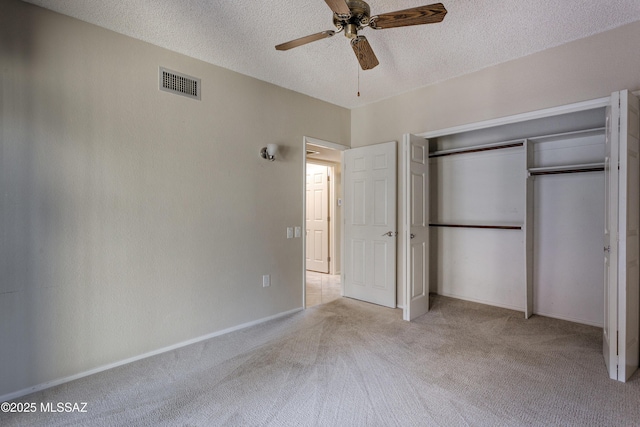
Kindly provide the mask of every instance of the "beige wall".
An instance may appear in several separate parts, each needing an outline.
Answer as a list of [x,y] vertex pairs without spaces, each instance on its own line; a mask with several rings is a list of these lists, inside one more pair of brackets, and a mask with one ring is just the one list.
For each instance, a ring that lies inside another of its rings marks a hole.
[[[640,21],[628,25],[519,59],[505,63],[352,110],[351,115],[351,147],[357,147],[394,140],[402,142],[403,134],[408,132],[416,134],[436,130],[608,96],[614,91],[623,89],[640,90],[640,30]],[[403,268],[398,268],[398,303],[403,304]],[[398,218],[402,218],[403,212],[400,203]],[[399,235],[398,244],[403,245],[405,240]],[[398,266],[403,261],[399,249]],[[399,195],[403,191],[399,179]]]
[[[302,239],[286,239],[286,226],[302,226],[303,135],[350,145],[350,111],[15,0],[0,2],[0,140],[0,396],[78,373],[302,306]],[[202,102],[158,91],[158,66],[202,78]],[[281,144],[281,155],[272,163],[259,158],[259,149],[268,143]],[[272,274],[272,287],[262,289],[262,274]]]

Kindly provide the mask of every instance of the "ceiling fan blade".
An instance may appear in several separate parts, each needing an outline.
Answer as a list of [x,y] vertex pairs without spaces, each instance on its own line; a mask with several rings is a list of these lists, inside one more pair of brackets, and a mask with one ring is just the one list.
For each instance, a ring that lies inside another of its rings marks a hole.
[[325,0],[330,9],[341,18],[346,19],[351,16],[351,12],[348,6],[344,0]]
[[331,30],[321,32],[303,37],[284,43],[275,46],[276,50],[285,51],[302,45],[333,36],[335,33],[335,31]]
[[365,36],[358,36],[351,40],[351,45],[358,60],[362,69],[367,70],[371,69],[377,66],[379,62],[376,56],[367,40]]
[[427,5],[388,13],[377,15],[371,18],[370,27],[376,29],[383,29],[423,24],[438,23],[442,21],[447,13],[446,9],[442,3]]

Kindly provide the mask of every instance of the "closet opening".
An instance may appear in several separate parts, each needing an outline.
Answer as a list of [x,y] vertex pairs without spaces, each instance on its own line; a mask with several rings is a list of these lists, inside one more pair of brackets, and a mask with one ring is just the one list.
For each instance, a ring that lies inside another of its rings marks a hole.
[[602,230],[604,226],[604,187],[605,107],[592,109],[429,138],[430,156],[430,259],[431,291],[438,294],[523,311],[527,317],[536,314],[603,327],[603,295]]
[[[424,206],[429,212],[429,263],[429,292],[524,312],[525,319],[535,314],[594,326],[602,330],[602,353],[610,378],[626,382],[637,369],[640,356],[640,115],[640,99],[624,89],[604,98],[417,135],[405,134],[405,160],[402,172],[405,178],[403,208],[411,213],[420,194],[424,195]],[[414,238],[412,212],[405,220],[405,240]],[[416,282],[410,274],[404,281],[405,295],[412,290]],[[429,179],[417,179],[418,164],[424,164]],[[412,257],[404,256],[406,271],[415,271],[414,264]],[[430,154],[426,164],[417,153],[419,146]]]

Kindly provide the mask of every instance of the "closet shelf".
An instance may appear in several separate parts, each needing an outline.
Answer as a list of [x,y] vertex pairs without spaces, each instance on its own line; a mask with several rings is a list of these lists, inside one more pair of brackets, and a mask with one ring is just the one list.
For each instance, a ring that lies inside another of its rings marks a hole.
[[527,138],[529,141],[537,143],[538,142],[550,142],[567,139],[574,138],[587,137],[601,135],[605,135],[606,127],[600,127],[598,128],[593,128],[584,130],[568,132],[546,135],[542,136],[538,136]]
[[604,171],[604,162],[600,163],[593,163],[572,165],[568,165],[547,167],[528,168],[529,176],[542,175],[574,173]]
[[468,147],[444,150],[436,151],[429,154],[430,158],[447,156],[452,155],[464,154],[485,151],[493,150],[524,146],[524,139],[518,139],[520,140],[515,140],[496,143],[473,146]]
[[429,227],[459,228],[465,228],[488,229],[515,230],[521,230],[523,225],[508,224],[504,224],[500,225],[496,224],[464,224],[442,223],[430,223]]
[[[511,148],[522,146],[524,143],[525,139],[517,139],[514,140],[488,144],[452,149],[443,150],[431,152],[429,155],[430,158],[478,152],[491,150]],[[549,142],[571,138],[588,137],[598,135],[604,135],[606,129],[602,127],[590,129],[546,135],[537,136],[526,138],[526,140],[536,143],[541,142]]]

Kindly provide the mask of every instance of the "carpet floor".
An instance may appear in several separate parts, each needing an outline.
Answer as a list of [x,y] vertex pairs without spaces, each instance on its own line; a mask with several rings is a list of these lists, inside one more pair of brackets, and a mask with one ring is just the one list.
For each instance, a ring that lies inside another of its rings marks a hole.
[[295,314],[149,358],[20,398],[15,401],[42,404],[64,402],[87,402],[86,413],[58,413],[0,414],[0,426],[120,426],[220,426],[527,426],[538,425],[577,426],[624,426],[640,424],[640,378],[637,373],[627,384],[609,380],[602,360],[601,329],[537,316],[525,321],[522,313],[444,297],[432,297],[432,311],[412,323],[403,322],[400,311],[343,298]]

